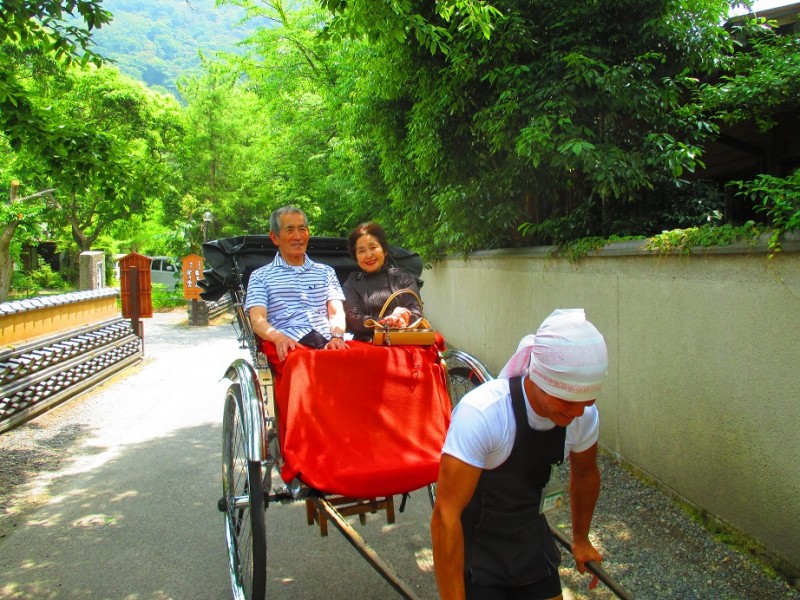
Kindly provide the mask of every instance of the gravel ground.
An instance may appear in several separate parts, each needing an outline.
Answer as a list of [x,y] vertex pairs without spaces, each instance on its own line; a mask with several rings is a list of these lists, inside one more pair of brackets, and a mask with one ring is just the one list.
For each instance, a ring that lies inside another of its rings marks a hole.
[[[604,554],[604,569],[637,599],[779,599],[800,600],[800,590],[792,587],[756,560],[718,540],[690,517],[676,503],[654,486],[645,483],[620,466],[610,455],[600,457],[603,485],[593,524],[594,542]],[[82,411],[80,397],[65,405],[38,417],[32,422],[0,435],[0,538],[5,537],[16,521],[13,517],[30,498],[30,483],[56,469],[71,456],[71,449],[88,434],[87,415]],[[565,555],[562,571],[566,600],[615,598],[602,583],[593,591],[587,591],[586,577],[576,573],[569,557]],[[567,525],[563,511],[552,519],[556,525]],[[172,315],[171,319],[180,319],[181,315]]]
[[[592,526],[593,542],[604,555],[603,567],[617,582],[621,584],[637,599],[723,600],[800,599],[800,592],[762,563],[722,542],[685,512],[678,504],[653,485],[646,484],[626,470],[609,454],[601,454],[602,487]],[[579,581],[585,577],[578,574],[568,556],[562,564],[562,580],[573,590],[585,590],[586,586]],[[616,598],[613,594],[601,584],[592,592],[571,592],[574,599]],[[551,522],[570,532],[568,515],[562,511]]]

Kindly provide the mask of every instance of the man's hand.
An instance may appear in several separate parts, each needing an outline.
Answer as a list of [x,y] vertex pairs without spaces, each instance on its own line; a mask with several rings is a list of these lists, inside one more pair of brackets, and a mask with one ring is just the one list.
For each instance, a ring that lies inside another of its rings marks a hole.
[[278,332],[273,334],[273,342],[276,348],[279,360],[284,361],[287,357],[289,352],[297,347],[298,342],[283,333]]
[[262,339],[273,343],[278,354],[278,361],[279,359],[282,363],[293,349],[297,348],[297,342],[281,331],[273,327],[267,319],[267,308],[264,306],[254,306],[250,308],[250,324],[255,334]]
[[[581,453],[570,452],[570,486],[572,526],[572,543],[571,547],[579,573],[586,573],[585,563],[591,560],[602,562],[602,556],[594,547],[589,540],[589,532],[591,520],[600,490],[600,473],[597,463],[597,443]],[[590,584],[590,589],[594,589],[598,582],[596,575]]]
[[[588,539],[579,539],[572,541],[571,548],[579,573],[586,573],[587,569],[585,563],[591,561],[596,561],[599,565],[602,561],[602,555],[591,543]],[[599,580],[595,574],[589,585],[589,589],[594,589],[597,585]]]
[[294,350],[299,343],[272,326],[267,319],[267,311],[265,306],[254,306],[250,308],[249,316],[253,332],[262,339],[271,342],[275,345],[278,357],[280,361],[284,361],[288,355],[289,351]]

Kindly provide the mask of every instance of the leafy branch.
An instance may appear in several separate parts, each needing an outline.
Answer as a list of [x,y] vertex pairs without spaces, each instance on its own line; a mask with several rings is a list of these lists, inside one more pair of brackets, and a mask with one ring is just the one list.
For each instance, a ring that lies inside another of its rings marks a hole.
[[765,174],[758,175],[753,181],[735,181],[731,183],[742,191],[737,194],[747,198],[754,202],[756,211],[765,214],[768,218],[772,232],[768,242],[771,258],[781,250],[780,238],[784,233],[800,229],[800,169],[796,169],[789,177],[783,178]]

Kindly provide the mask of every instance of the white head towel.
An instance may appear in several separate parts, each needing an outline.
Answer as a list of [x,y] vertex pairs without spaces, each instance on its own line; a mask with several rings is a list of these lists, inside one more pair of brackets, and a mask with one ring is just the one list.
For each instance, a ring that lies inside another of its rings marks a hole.
[[528,335],[521,340],[516,352],[501,371],[499,377],[506,378],[527,373],[533,382],[548,394],[569,401],[586,401],[596,399],[607,375],[608,367],[607,348],[603,337],[593,324],[587,320],[583,309],[558,309],[545,319],[535,335]]

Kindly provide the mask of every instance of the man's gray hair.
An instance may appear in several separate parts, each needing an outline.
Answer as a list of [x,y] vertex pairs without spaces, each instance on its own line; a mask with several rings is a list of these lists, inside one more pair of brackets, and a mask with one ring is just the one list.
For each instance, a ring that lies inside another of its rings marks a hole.
[[280,234],[280,218],[286,214],[302,214],[306,227],[308,226],[308,219],[304,211],[298,207],[292,205],[288,205],[279,208],[272,212],[270,219],[270,232],[276,235]]

